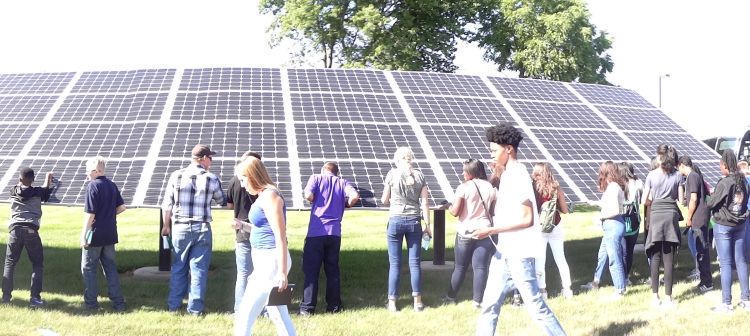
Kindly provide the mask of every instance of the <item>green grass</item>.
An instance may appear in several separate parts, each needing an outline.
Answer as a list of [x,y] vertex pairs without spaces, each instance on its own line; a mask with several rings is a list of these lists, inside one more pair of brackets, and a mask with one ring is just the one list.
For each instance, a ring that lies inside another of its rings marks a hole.
[[[51,329],[63,335],[228,335],[232,330],[231,310],[235,277],[233,232],[229,227],[231,212],[214,211],[214,251],[207,296],[207,316],[202,318],[165,313],[166,283],[135,280],[131,272],[140,267],[157,265],[158,229],[158,209],[130,209],[119,218],[120,243],[117,247],[117,261],[124,293],[130,309],[125,315],[112,314],[105,292],[100,293],[104,312],[88,316],[81,307],[83,286],[80,274],[80,250],[77,245],[82,217],[81,207],[45,207],[41,234],[45,249],[45,277],[43,297],[48,303],[43,310],[27,309],[30,264],[24,255],[17,269],[14,301],[9,305],[0,305],[0,335],[36,335],[39,328]],[[421,314],[410,310],[408,271],[405,266],[402,274],[400,307],[406,308],[394,315],[385,310],[388,265],[385,238],[386,211],[350,211],[346,214],[341,256],[342,291],[346,312],[339,314],[319,314],[311,318],[292,317],[299,335],[472,335],[478,312],[470,305],[471,278],[467,277],[456,305],[441,305],[440,298],[447,289],[450,271],[423,271],[423,294],[427,309]],[[569,335],[622,335],[727,334],[750,328],[750,315],[743,311],[728,315],[713,315],[709,309],[720,301],[719,290],[700,296],[691,291],[694,285],[683,280],[693,265],[684,246],[679,256],[674,295],[681,302],[674,311],[650,308],[650,288],[646,285],[631,286],[624,300],[613,302],[607,299],[612,292],[611,286],[589,293],[578,294],[571,300],[556,296],[560,289],[559,276],[552,257],[548,256],[547,274],[548,288],[553,295],[548,301]],[[593,213],[580,211],[563,218],[567,231],[566,254],[571,269],[574,290],[591,279],[601,232],[592,222]],[[293,283],[302,284],[301,250],[306,230],[308,212],[289,212],[289,241],[293,262],[290,278]],[[523,309],[504,304],[499,321],[498,335],[536,335],[541,333]],[[637,254],[631,279],[638,281],[648,278],[645,257]],[[260,319],[253,330],[258,335],[274,335],[276,330],[267,319]],[[454,218],[448,217],[446,259],[452,260]],[[4,250],[8,235],[6,230],[0,234],[0,249]],[[8,218],[7,205],[0,205],[0,218]],[[299,294],[297,294],[290,311],[298,309]],[[322,289],[318,309],[325,308]],[[432,260],[431,250],[424,254],[424,259]],[[100,275],[100,290],[107,290]],[[713,269],[716,276],[719,268],[714,262]],[[734,298],[740,297],[735,284]]]

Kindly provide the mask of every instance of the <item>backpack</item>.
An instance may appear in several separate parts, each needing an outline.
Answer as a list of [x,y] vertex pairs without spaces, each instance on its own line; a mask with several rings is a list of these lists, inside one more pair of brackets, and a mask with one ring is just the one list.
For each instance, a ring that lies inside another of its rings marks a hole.
[[542,233],[549,233],[555,229],[556,225],[556,218],[558,214],[557,197],[557,193],[554,193],[553,197],[550,200],[543,202],[540,208],[540,216],[539,220]]

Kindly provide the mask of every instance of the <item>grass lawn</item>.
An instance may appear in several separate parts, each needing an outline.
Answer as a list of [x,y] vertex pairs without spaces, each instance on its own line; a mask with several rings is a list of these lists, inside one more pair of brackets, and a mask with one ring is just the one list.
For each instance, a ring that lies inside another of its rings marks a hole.
[[[230,211],[214,211],[214,251],[207,295],[207,315],[201,319],[186,315],[171,315],[166,312],[167,283],[137,280],[132,277],[133,269],[157,265],[158,231],[158,209],[130,209],[119,218],[120,242],[117,246],[117,262],[129,311],[123,315],[112,313],[106,293],[106,285],[100,275],[100,301],[105,310],[90,316],[81,308],[83,286],[80,273],[80,250],[77,245],[83,216],[81,207],[49,207],[45,209],[41,234],[45,249],[45,270],[43,297],[47,302],[45,309],[31,310],[27,307],[29,295],[30,264],[25,255],[17,268],[15,297],[10,305],[0,305],[0,335],[38,335],[41,329],[50,329],[62,335],[230,335],[233,321],[231,314],[235,276],[233,231],[229,226],[231,215]],[[388,266],[385,239],[386,211],[350,211],[346,213],[341,255],[342,291],[346,312],[339,314],[320,313],[310,318],[292,317],[299,335],[473,335],[478,311],[470,304],[471,278],[467,277],[456,305],[442,305],[440,299],[447,289],[450,271],[423,271],[423,293],[427,309],[421,313],[412,312],[408,273],[405,263],[401,283],[400,313],[392,314],[385,310]],[[728,315],[714,315],[709,308],[720,302],[718,264],[713,265],[716,290],[705,295],[696,295],[694,285],[684,280],[693,264],[683,243],[675,276],[679,282],[675,285],[674,297],[681,302],[675,310],[651,308],[650,286],[640,283],[648,277],[645,255],[637,254],[631,279],[638,284],[629,288],[626,297],[618,302],[609,300],[612,288],[607,275],[604,281],[608,287],[589,293],[577,293],[571,300],[558,296],[560,289],[559,275],[550,252],[547,268],[548,288],[552,295],[548,302],[569,335],[673,335],[736,334],[750,329],[750,314],[741,310]],[[573,279],[573,291],[577,292],[580,285],[591,280],[601,232],[592,222],[593,212],[578,212],[562,218],[567,230],[566,253]],[[288,212],[289,240],[293,263],[289,281],[302,285],[301,251],[306,231],[308,212]],[[536,335],[541,333],[523,309],[505,304],[500,316],[498,335]],[[448,217],[445,259],[452,260],[454,218]],[[253,331],[258,335],[274,335],[275,329],[268,319],[260,319]],[[318,312],[325,309],[324,283],[320,284]],[[0,218],[8,218],[8,204],[0,204]],[[5,250],[7,231],[0,232],[0,249]],[[299,290],[290,311],[297,311],[300,296]],[[432,249],[423,254],[423,259],[432,260]],[[736,284],[733,297],[740,297]]]

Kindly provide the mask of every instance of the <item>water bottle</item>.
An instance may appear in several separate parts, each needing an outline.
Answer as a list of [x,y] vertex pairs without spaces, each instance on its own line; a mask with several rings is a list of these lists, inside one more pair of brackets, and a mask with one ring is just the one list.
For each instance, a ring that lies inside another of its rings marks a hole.
[[162,248],[165,250],[169,250],[170,248],[170,241],[169,236],[162,236]]
[[422,247],[424,250],[428,250],[430,245],[431,238],[430,234],[425,232],[424,234],[423,232],[422,243]]

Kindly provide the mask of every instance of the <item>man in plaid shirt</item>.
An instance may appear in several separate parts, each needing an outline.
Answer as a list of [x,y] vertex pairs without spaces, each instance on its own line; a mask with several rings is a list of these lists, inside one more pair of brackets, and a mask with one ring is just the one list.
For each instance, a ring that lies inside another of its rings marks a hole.
[[166,188],[162,205],[164,226],[161,234],[167,236],[171,235],[172,249],[171,277],[167,302],[169,311],[176,312],[181,308],[183,298],[188,294],[187,313],[198,316],[204,314],[204,297],[206,292],[208,271],[212,254],[211,209],[211,201],[224,206],[226,202],[219,178],[209,171],[214,153],[208,146],[199,144],[192,149],[192,163],[188,166],[172,173]]

